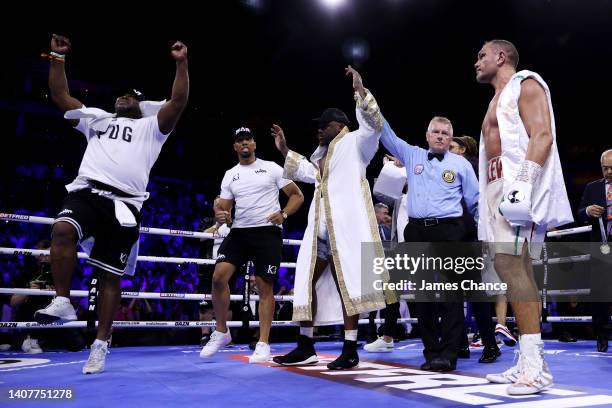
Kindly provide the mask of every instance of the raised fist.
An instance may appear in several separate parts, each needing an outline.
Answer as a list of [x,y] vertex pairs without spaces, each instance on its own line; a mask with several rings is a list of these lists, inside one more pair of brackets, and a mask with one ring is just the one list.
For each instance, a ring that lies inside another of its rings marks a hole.
[[69,52],[71,48],[70,40],[66,37],[60,35],[52,34],[51,45],[51,51],[61,54],[65,54]]
[[171,49],[171,54],[173,58],[177,61],[185,61],[187,58],[187,46],[181,42],[180,41],[176,41],[173,45]]

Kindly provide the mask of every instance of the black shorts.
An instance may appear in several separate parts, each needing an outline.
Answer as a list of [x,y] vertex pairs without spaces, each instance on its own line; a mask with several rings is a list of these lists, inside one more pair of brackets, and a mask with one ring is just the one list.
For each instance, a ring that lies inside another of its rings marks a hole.
[[137,209],[132,205],[126,204],[135,217],[138,225],[134,227],[121,227],[115,216],[115,209],[113,200],[92,193],[89,189],[69,193],[65,199],[61,210],[53,223],[66,222],[72,225],[77,231],[79,242],[94,237],[94,243],[87,263],[108,272],[122,276],[126,268],[128,259],[133,247],[138,241],[139,237],[140,215]]
[[282,233],[280,228],[275,226],[262,226],[264,227],[240,228],[232,228],[229,234],[223,241],[218,250],[217,263],[222,262],[227,262],[232,264],[238,268],[248,261],[252,261],[255,269],[255,275],[271,280],[277,279],[282,255]]

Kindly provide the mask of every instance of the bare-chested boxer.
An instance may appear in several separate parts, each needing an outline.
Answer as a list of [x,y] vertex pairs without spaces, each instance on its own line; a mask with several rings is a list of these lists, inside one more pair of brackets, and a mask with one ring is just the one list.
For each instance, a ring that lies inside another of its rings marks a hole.
[[493,85],[495,92],[483,122],[480,143],[480,176],[479,239],[489,242],[489,254],[494,257],[495,270],[508,286],[508,297],[512,304],[520,331],[520,357],[517,365],[500,374],[491,374],[486,377],[490,382],[510,384],[507,393],[514,395],[537,393],[553,384],[553,377],[543,357],[543,345],[540,332],[541,309],[537,287],[533,277],[532,258],[539,258],[543,241],[547,230],[573,221],[557,149],[554,117],[548,86],[537,73],[525,70],[517,72],[518,52],[513,44],[504,40],[493,40],[485,43],[479,53],[475,65],[477,82]]

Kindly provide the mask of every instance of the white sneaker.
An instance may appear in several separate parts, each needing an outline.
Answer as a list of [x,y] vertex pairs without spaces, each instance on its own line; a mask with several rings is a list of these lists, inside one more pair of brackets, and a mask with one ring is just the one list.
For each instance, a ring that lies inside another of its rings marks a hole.
[[0,351],[6,351],[10,350],[11,346],[10,344],[0,344]]
[[211,335],[210,339],[202,349],[200,353],[200,358],[206,358],[210,357],[216,353],[220,349],[224,347],[229,344],[232,340],[231,335],[229,330],[225,333],[223,333],[215,330]]
[[249,357],[249,363],[255,363],[266,362],[271,359],[270,349],[269,345],[261,341],[256,344],[255,352],[254,350],[253,354]]
[[33,339],[29,336],[27,336],[27,338],[23,341],[22,345],[22,349],[25,353],[32,354],[37,354],[44,353],[42,349],[39,345],[37,339]]
[[553,386],[553,377],[547,364],[543,358],[543,344],[538,344],[536,350],[528,355],[522,352],[523,360],[521,367],[521,371],[517,381],[507,387],[507,391],[509,395],[525,395],[537,393]]
[[34,313],[34,318],[38,323],[47,324],[59,321],[75,321],[77,318],[75,311],[69,299],[56,297],[52,301],[46,308],[38,310]]
[[107,346],[105,341],[102,345],[94,341],[91,348],[90,354],[88,360],[84,366],[82,370],[83,374],[94,374],[103,372],[105,368],[105,362],[107,351]]
[[394,349],[394,341],[389,342],[389,343],[385,341],[383,337],[378,337],[378,339],[371,343],[365,345],[363,350],[373,353],[388,352],[392,352]]
[[522,357],[519,350],[515,350],[515,361],[518,355],[518,360],[514,366],[505,371],[501,373],[489,374],[486,375],[486,379],[490,382],[500,384],[512,384],[518,381],[521,371]]

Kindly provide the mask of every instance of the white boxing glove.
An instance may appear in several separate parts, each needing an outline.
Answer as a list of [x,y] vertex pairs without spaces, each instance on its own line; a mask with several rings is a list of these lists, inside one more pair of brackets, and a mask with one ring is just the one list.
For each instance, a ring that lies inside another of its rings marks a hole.
[[527,182],[515,180],[510,186],[508,193],[502,198],[502,201],[499,206],[499,211],[510,224],[512,227],[521,226],[526,226],[532,221],[531,208],[531,198],[533,186]]
[[499,207],[500,212],[513,227],[520,226],[526,226],[533,221],[531,210],[532,204],[531,200],[533,187],[542,172],[542,168],[539,164],[529,160],[524,160],[520,167],[515,180],[511,184],[506,195],[503,197]]

